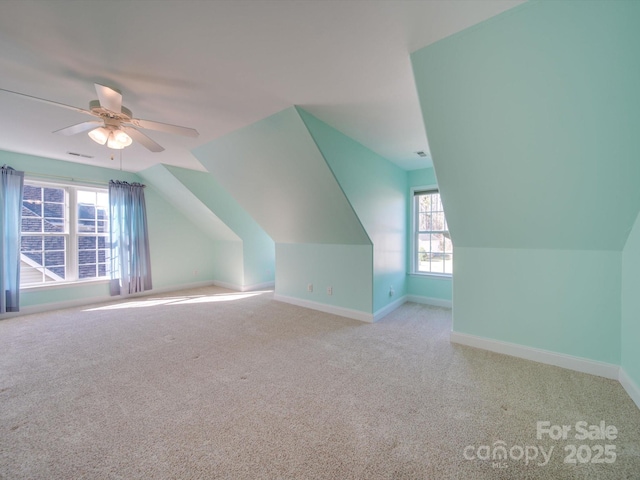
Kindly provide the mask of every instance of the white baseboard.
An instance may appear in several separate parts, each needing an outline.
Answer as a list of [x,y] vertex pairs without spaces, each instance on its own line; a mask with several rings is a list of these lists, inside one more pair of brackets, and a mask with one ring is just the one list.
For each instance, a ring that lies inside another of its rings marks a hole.
[[[0,320],[26,315],[64,309],[98,304],[113,301],[143,297],[201,287],[212,286],[216,282],[208,281],[202,281],[159,288],[124,296],[112,296],[108,295],[82,298],[64,301],[21,307],[19,312],[14,312],[2,314]],[[81,286],[81,284],[70,284],[69,287],[77,286]],[[63,288],[63,285],[57,285],[53,288]]]
[[257,284],[248,285],[244,285],[241,290],[242,292],[253,291],[262,290],[275,289],[275,284],[274,280],[269,282],[265,282]]
[[266,282],[258,284],[246,285],[234,284],[226,282],[220,281],[214,281],[213,284],[220,287],[225,288],[236,291],[244,292],[251,291],[267,289],[272,289],[276,286],[274,281]]
[[623,387],[639,409],[640,409],[640,387],[630,378],[621,366],[619,370],[619,375],[618,379]]
[[84,298],[52,303],[40,304],[31,306],[21,307],[19,312],[15,312],[3,314],[0,318],[0,320],[15,317],[51,311],[102,303],[110,300],[115,297],[108,296],[92,297]]
[[373,321],[375,322],[381,319],[404,304],[408,300],[406,295],[389,304],[375,312],[373,316]]
[[[200,282],[196,282],[185,284],[176,285],[159,288],[155,288],[151,290],[130,295],[126,298],[146,296],[163,293],[173,292],[195,288],[207,287],[208,286],[212,286],[216,283],[212,281],[202,281]],[[107,297],[110,299],[117,299],[122,297]]]
[[580,372],[617,380],[619,377],[619,366],[611,364],[573,356],[520,345],[452,331],[450,337],[451,342],[463,345],[470,346],[516,357],[556,366]]
[[274,300],[275,300],[307,308],[341,316],[361,321],[370,323],[374,321],[373,314],[361,311],[329,305],[321,303],[278,294],[274,294]]
[[406,301],[423,304],[431,305],[435,306],[448,308],[452,308],[452,301],[443,299],[428,297],[417,295],[406,295]]

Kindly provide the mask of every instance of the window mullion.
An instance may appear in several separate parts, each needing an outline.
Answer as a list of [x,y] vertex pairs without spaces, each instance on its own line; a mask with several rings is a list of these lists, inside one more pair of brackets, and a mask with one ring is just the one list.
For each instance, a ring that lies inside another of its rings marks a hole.
[[70,187],[67,189],[68,193],[68,203],[67,207],[68,211],[67,240],[68,238],[67,253],[67,270],[70,280],[78,280],[78,265],[77,261],[78,255],[77,224],[77,193],[75,188]]
[[419,232],[420,228],[419,209],[419,196],[415,195],[414,198],[414,214],[413,218],[414,224],[414,231],[412,251],[413,262],[413,273],[417,273],[419,270]]

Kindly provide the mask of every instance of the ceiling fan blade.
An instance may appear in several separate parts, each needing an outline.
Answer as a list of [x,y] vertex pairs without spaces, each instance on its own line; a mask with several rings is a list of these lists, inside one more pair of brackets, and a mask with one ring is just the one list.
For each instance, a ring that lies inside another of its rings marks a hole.
[[196,129],[185,127],[169,124],[158,122],[134,118],[130,120],[132,124],[138,127],[148,129],[186,136],[195,138],[199,136],[199,133]]
[[78,112],[88,114],[93,116],[97,116],[93,112],[77,107],[45,99],[25,94],[13,91],[0,88],[0,92],[1,91],[25,97],[29,99],[68,109]]
[[160,152],[165,149],[153,140],[143,133],[132,127],[121,125],[120,128],[124,130],[132,139],[141,144],[146,148],[152,152]]
[[122,97],[121,93],[109,87],[104,86],[96,83],[95,86],[99,101],[101,107],[116,113],[121,113],[122,109]]
[[88,121],[77,124],[61,129],[55,131],[52,133],[56,133],[69,136],[88,131],[99,127],[104,125],[104,122],[98,121]]

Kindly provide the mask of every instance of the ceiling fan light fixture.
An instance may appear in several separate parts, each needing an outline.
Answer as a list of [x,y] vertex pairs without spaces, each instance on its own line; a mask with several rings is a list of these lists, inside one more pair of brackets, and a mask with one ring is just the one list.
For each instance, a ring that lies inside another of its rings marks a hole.
[[99,127],[88,132],[89,137],[97,143],[101,145],[105,144],[109,138],[111,132],[107,128],[103,127]]
[[112,136],[114,140],[125,147],[131,145],[132,141],[132,139],[128,134],[123,131],[119,129],[112,132]]
[[109,125],[103,127],[99,127],[88,132],[88,134],[92,140],[101,145],[107,145],[108,148],[120,150],[132,144],[132,138],[127,133],[120,129]]
[[132,139],[124,132],[120,130],[115,130],[111,132],[107,141],[107,147],[119,150],[124,148],[132,144]]

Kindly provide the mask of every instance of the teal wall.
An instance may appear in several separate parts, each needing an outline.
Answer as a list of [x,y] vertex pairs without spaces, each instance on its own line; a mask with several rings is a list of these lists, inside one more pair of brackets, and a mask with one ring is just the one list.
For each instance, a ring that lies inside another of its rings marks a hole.
[[[137,174],[148,186],[147,193],[151,189],[174,208],[182,217],[203,232],[210,241],[201,251],[187,239],[185,247],[188,251],[187,253],[207,258],[214,268],[214,281],[241,290],[244,285],[244,278],[243,273],[244,265],[242,240],[186,187],[171,173],[165,165],[157,164]],[[176,263],[182,263],[182,259],[167,258],[162,264]],[[191,273],[195,278],[201,274],[197,265]],[[161,209],[158,214],[158,220],[168,223],[163,217],[163,213]],[[173,233],[182,231],[179,226],[175,224],[175,229],[169,230]],[[171,237],[165,235],[159,241],[169,242]],[[173,222],[178,221],[179,217],[175,216]],[[179,268],[176,264],[171,268]]]
[[[372,256],[372,245],[295,244],[277,243],[276,248],[277,269],[276,274],[276,293],[289,297],[367,313],[371,313],[373,273],[371,260]],[[307,292],[308,283],[313,285],[313,292]],[[334,290],[332,295],[326,294],[329,286]]]
[[[640,208],[640,116],[640,64],[636,50],[640,42],[640,2],[554,2],[528,2],[488,21],[413,53],[411,58],[434,165],[455,247],[453,298],[454,331],[461,332],[617,364],[626,348],[621,346],[623,248]],[[623,327],[634,329],[631,319]],[[633,257],[631,245],[627,257]]]
[[370,244],[370,240],[295,108],[291,107],[248,126],[237,130],[195,149],[193,153],[221,185],[276,243]]
[[621,366],[636,385],[640,387],[640,294],[640,215],[636,220],[622,253],[622,314],[621,337]]
[[[148,184],[145,193],[147,207],[153,280],[154,289],[170,289],[196,283],[212,281],[216,278],[216,255],[209,238],[172,206],[163,199],[153,185]],[[110,179],[141,182],[141,178],[130,173],[75,163],[0,151],[0,164],[7,164],[19,170],[25,171],[27,176],[40,175],[51,177],[75,178],[80,185],[83,181],[98,182],[107,187]],[[21,292],[21,307],[32,307],[63,302],[92,301],[109,299],[108,286],[106,282],[93,282],[45,289],[39,288],[28,289]]]
[[[406,294],[406,280],[407,234],[406,211],[408,193],[407,172],[318,119],[302,109],[297,109],[300,115],[362,224],[373,244],[373,312],[376,312]],[[389,296],[391,285],[395,291],[394,296]]]
[[[439,301],[452,302],[452,277],[429,275],[419,275],[408,273],[407,284],[407,294],[414,296],[423,297],[427,299],[435,299]],[[437,186],[437,181],[434,169],[431,167],[427,168],[414,170],[408,172],[409,191],[412,187]],[[410,194],[407,199],[407,222],[409,234],[407,240],[407,251],[410,252],[411,233],[412,223],[412,207],[413,199]],[[409,253],[407,256],[406,272],[411,272],[411,263],[413,259]],[[455,238],[454,241],[454,270],[455,268]],[[447,210],[445,205],[445,215]]]
[[454,331],[542,349],[614,364],[620,364],[620,326],[621,252],[470,248],[459,247],[455,249],[453,323]]
[[455,246],[600,250],[621,250],[640,206],[640,136],[638,132],[640,101],[640,63],[636,54],[640,39],[640,2],[588,2],[558,1],[528,3],[414,53],[411,57],[430,147]]
[[275,246],[273,240],[221,185],[214,176],[206,172],[202,172],[170,166],[165,166],[168,172],[209,209],[242,240],[243,276],[243,286],[249,287],[273,282],[275,277]]
[[[194,154],[219,184],[275,242],[275,290],[278,295],[369,313],[373,312],[372,275],[373,255],[370,240],[357,215],[295,108],[291,107],[267,118],[217,139],[194,150]],[[323,283],[309,296],[307,290],[308,283]],[[326,295],[326,288],[329,284],[334,287],[334,295]],[[362,260],[368,255],[368,262]]]
[[[220,271],[225,272],[230,270],[222,268],[226,262],[231,262],[233,258],[231,253],[220,255],[215,243],[180,212],[164,199],[153,185],[147,184],[145,191],[151,254],[153,285],[155,289],[169,289],[193,283],[208,282],[220,280]],[[227,281],[232,282],[233,277]]]
[[166,165],[158,164],[136,173],[146,183],[152,184],[164,199],[172,205],[213,240],[232,242],[240,242],[241,238],[206,205],[170,171]]

